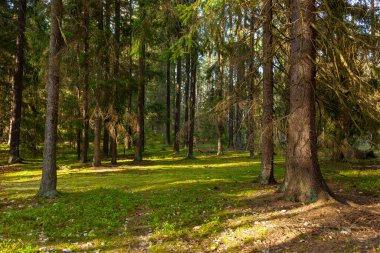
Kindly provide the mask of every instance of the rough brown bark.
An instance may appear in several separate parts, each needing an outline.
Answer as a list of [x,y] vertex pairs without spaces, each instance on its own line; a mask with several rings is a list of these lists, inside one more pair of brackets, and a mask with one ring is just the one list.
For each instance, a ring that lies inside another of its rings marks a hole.
[[24,58],[25,37],[26,15],[26,0],[19,0],[18,5],[18,19],[17,28],[16,51],[16,60],[14,76],[13,84],[12,91],[13,89],[12,100],[11,122],[10,137],[10,149],[8,163],[11,164],[21,162],[19,149],[20,143],[21,120],[22,102],[23,80]]
[[290,100],[288,122],[288,140],[286,156],[286,162],[285,181],[283,188],[285,198],[296,201],[311,202],[327,198],[330,192],[328,187],[323,178],[319,167],[317,155],[317,141],[315,119],[315,93],[316,85],[315,78],[316,72],[315,61],[316,57],[315,42],[315,32],[311,25],[315,22],[315,0],[293,0],[291,3],[291,15],[292,25],[291,36],[292,40],[291,47]]
[[176,154],[180,151],[179,136],[180,126],[181,96],[182,76],[182,62],[181,58],[178,58],[177,63],[177,78],[176,82],[175,99],[175,107],[174,128],[174,143],[173,150]]
[[191,76],[189,104],[189,125],[188,146],[188,152],[187,157],[191,159],[194,159],[194,155],[193,151],[194,145],[194,141],[195,119],[195,111],[196,89],[196,84],[197,64],[197,60],[198,56],[196,48],[192,48],[191,53]]
[[43,197],[55,197],[58,193],[56,188],[57,184],[56,149],[58,116],[59,94],[59,81],[60,73],[61,51],[63,44],[63,40],[60,29],[62,20],[62,15],[63,11],[62,0],[52,0],[51,5],[50,23],[51,25],[49,54],[48,75],[46,89],[47,87],[47,103],[46,112],[45,135],[42,175],[40,187],[38,196]]
[[273,171],[274,154],[273,137],[273,42],[272,19],[272,0],[263,0],[264,9],[263,10],[264,17],[263,30],[263,104],[262,127],[263,128],[261,141],[262,151],[261,163],[260,180],[260,184],[271,184],[275,183]]

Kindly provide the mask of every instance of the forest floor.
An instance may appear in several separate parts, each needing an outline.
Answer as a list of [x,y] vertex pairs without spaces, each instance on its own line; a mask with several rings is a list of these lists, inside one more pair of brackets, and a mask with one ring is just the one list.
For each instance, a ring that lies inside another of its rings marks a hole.
[[[6,157],[5,145],[0,152],[0,210],[0,252],[380,252],[380,160],[349,163],[334,163],[322,160],[321,165],[325,177],[334,192],[350,201],[350,206],[334,202],[326,202],[307,205],[282,200],[280,194],[276,193],[277,186],[262,187],[257,182],[260,166],[259,158],[250,159],[246,153],[228,152],[223,156],[196,154],[196,160],[184,159],[185,153],[175,157],[169,151],[154,149],[145,153],[145,162],[137,165],[127,156],[121,157],[118,166],[111,166],[107,161],[101,168],[93,168],[90,163],[82,164],[77,162],[72,150],[64,149],[59,150],[58,190],[62,193],[54,200],[35,199],[41,174],[41,159],[27,159],[24,164],[13,166],[5,165]],[[283,176],[283,158],[276,155],[275,175],[278,180]]]

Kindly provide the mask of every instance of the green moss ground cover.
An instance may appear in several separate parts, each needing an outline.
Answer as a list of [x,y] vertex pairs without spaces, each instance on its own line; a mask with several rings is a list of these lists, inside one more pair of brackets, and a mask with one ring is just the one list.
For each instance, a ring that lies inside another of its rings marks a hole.
[[[78,163],[70,150],[62,149],[59,156],[58,189],[61,194],[56,200],[36,199],[41,172],[41,159],[26,160],[24,164],[15,166],[3,165],[0,177],[0,252],[34,252],[38,251],[61,252],[70,252],[98,250],[102,251],[137,251],[147,249],[152,252],[179,252],[212,251],[222,242],[229,249],[239,250],[238,242],[247,243],[267,237],[267,229],[259,223],[253,226],[245,220],[254,220],[258,215],[254,212],[245,213],[241,210],[249,210],[253,202],[264,202],[265,198],[251,198],[272,193],[275,187],[264,188],[256,183],[260,168],[260,159],[250,159],[246,153],[228,152],[222,157],[198,154],[195,160],[184,159],[184,153],[174,157],[169,151],[151,150],[145,154],[145,161],[141,164],[134,164],[132,160],[120,158],[118,167],[111,167],[106,161],[101,168],[92,168],[90,163],[86,165]],[[380,169],[354,169],[345,164],[322,162],[322,168],[327,179],[346,191],[355,191],[365,195],[380,196]],[[283,175],[283,157],[276,157],[275,176],[280,179]],[[2,147],[1,160],[6,161],[6,147]],[[231,231],[240,240],[232,240],[229,235]]]

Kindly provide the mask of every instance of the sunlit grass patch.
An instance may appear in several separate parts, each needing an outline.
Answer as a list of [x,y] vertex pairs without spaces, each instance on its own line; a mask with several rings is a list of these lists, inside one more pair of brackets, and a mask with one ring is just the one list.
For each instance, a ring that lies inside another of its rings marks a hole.
[[[102,163],[102,167],[93,168],[90,163],[86,164],[79,163],[74,155],[65,151],[63,156],[58,158],[58,189],[61,194],[56,200],[40,200],[35,198],[40,182],[42,159],[36,159],[20,166],[20,170],[10,170],[0,175],[0,198],[0,237],[6,252],[12,252],[16,249],[32,250],[41,248],[52,252],[67,249],[74,251],[90,251],[98,249],[102,251],[122,250],[129,247],[157,252],[215,251],[219,249],[225,252],[239,252],[239,248],[246,244],[254,244],[268,237],[266,225],[255,221],[260,216],[261,221],[273,215],[276,222],[282,214],[281,209],[263,212],[256,210],[252,206],[265,208],[269,196],[273,195],[276,187],[262,187],[257,183],[260,167],[260,158],[251,159],[245,152],[226,152],[224,156],[197,154],[197,158],[193,160],[185,158],[185,151],[175,157],[170,150],[156,150],[145,155],[145,161],[140,165],[127,158],[120,160],[118,166],[111,166],[108,160]],[[350,170],[343,164],[335,167],[322,164],[323,172],[330,181],[338,181],[350,188],[354,183],[358,191],[376,193],[372,186],[377,187],[379,182],[378,170]],[[283,175],[283,157],[275,157],[275,177],[280,180]],[[293,214],[290,209],[286,214]]]

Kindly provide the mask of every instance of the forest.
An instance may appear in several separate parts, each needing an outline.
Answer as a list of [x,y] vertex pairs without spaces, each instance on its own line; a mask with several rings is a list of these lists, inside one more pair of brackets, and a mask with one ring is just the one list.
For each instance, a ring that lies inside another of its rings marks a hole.
[[338,252],[380,252],[380,0],[29,0],[2,0],[0,7],[0,253],[27,252]]

